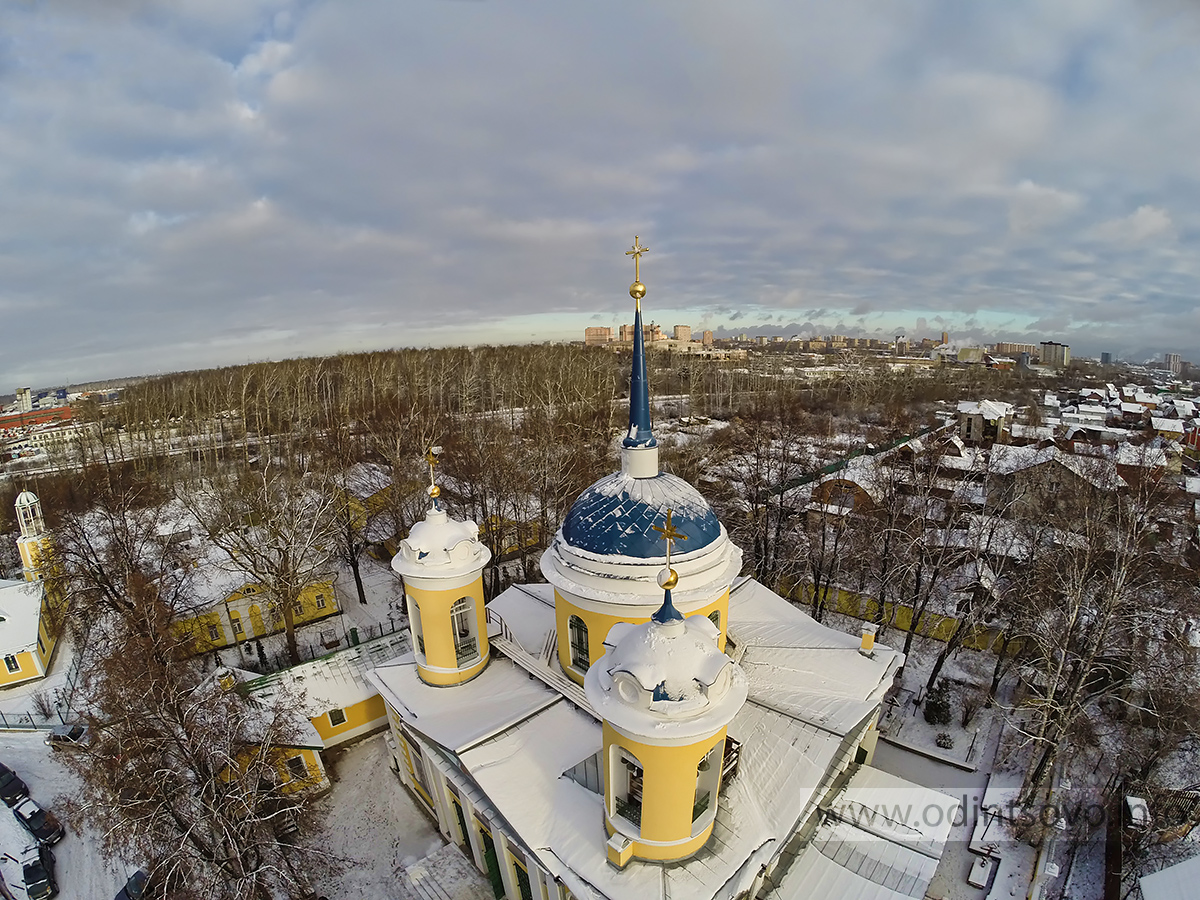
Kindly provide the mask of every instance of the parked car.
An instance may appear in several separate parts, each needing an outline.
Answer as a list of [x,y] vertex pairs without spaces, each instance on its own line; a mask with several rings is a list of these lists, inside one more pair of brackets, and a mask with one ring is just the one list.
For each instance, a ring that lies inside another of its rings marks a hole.
[[31,799],[27,798],[16,805],[13,809],[14,814],[21,823],[37,840],[40,845],[49,845],[61,840],[64,834],[63,827],[52,813],[42,808]]
[[86,723],[68,723],[55,726],[48,732],[44,742],[53,749],[57,749],[86,742],[88,735],[88,729]]
[[55,875],[55,858],[53,852],[47,847],[40,845],[33,849],[23,865],[23,873],[25,889],[29,900],[48,900],[58,894],[58,888]]
[[23,780],[4,764],[0,763],[0,800],[10,807],[14,806],[21,799],[29,796],[28,788]]
[[131,875],[122,889],[116,895],[115,900],[141,900],[144,896],[150,873],[144,868],[140,868]]

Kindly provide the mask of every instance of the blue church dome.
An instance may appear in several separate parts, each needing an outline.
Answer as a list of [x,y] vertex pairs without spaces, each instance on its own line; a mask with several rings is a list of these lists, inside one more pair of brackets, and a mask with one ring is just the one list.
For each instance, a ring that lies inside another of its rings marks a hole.
[[667,551],[661,534],[653,526],[662,527],[668,510],[672,510],[674,527],[688,539],[676,545],[676,554],[690,554],[710,545],[721,536],[722,528],[714,512],[699,492],[684,480],[664,472],[649,478],[636,478],[623,473],[615,473],[599,480],[584,491],[571,507],[562,526],[562,537],[571,547],[602,556],[619,556],[646,559],[662,559]]

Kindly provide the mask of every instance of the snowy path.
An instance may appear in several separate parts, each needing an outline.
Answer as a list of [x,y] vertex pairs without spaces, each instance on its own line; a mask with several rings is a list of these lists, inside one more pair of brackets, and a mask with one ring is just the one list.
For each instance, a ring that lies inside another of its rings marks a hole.
[[343,872],[318,884],[319,893],[332,899],[367,898],[374,900],[406,900],[412,896],[403,869],[444,846],[444,841],[425,814],[420,811],[388,766],[389,755],[381,733],[341,751],[333,751],[325,754],[334,788],[316,803],[317,811],[327,817],[322,831],[310,843],[333,856],[344,868]]

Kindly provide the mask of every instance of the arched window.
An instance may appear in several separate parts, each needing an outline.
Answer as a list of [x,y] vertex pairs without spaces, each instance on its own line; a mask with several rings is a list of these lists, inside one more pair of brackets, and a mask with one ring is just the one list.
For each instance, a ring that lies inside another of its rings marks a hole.
[[720,741],[712,747],[698,765],[692,812],[693,835],[699,834],[715,816],[717,795],[719,788],[721,771],[723,762],[724,741]]
[[568,625],[571,660],[571,665],[581,671],[586,672],[590,664],[590,654],[587,624],[579,617],[573,615],[569,618]]
[[425,657],[425,648],[420,610],[418,605],[411,595],[406,595],[407,606],[411,632],[414,641],[421,657]]
[[720,610],[715,610],[710,613],[708,617],[715,627],[717,627],[719,631],[721,626],[720,619]]
[[610,757],[609,782],[612,786],[611,797],[612,807],[609,811],[609,817],[619,817],[629,823],[622,830],[628,834],[630,825],[634,836],[640,834],[644,773],[642,765],[633,753],[614,743],[610,749]]
[[451,608],[450,614],[456,654],[456,665],[460,666],[479,655],[478,642],[475,632],[476,628],[475,603],[473,597],[465,596],[455,601]]

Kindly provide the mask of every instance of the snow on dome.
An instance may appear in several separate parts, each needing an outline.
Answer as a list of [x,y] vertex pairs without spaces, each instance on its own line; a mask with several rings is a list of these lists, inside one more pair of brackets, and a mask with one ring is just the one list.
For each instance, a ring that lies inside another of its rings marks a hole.
[[28,490],[23,490],[17,497],[15,503],[15,507],[19,509],[32,507],[39,502],[37,496]]
[[391,567],[401,575],[455,575],[482,568],[490,558],[490,552],[478,539],[478,527],[474,522],[453,520],[436,502],[427,512],[425,519],[415,524],[406,539],[402,541]]
[[708,618],[699,614],[680,621],[613,624],[605,640],[606,654],[590,668],[584,680],[588,700],[605,720],[633,733],[682,736],[714,730],[729,722],[746,699],[749,683],[740,668],[716,647],[720,631]]
[[723,534],[720,522],[703,496],[683,479],[664,473],[648,478],[639,478],[623,473],[614,473],[599,480],[584,491],[571,507],[562,525],[562,537],[571,547],[602,556],[615,556],[657,560],[665,556],[665,547],[660,534],[651,529],[662,524],[668,509],[672,510],[676,529],[688,539],[678,547],[680,554],[691,554],[714,543]]

